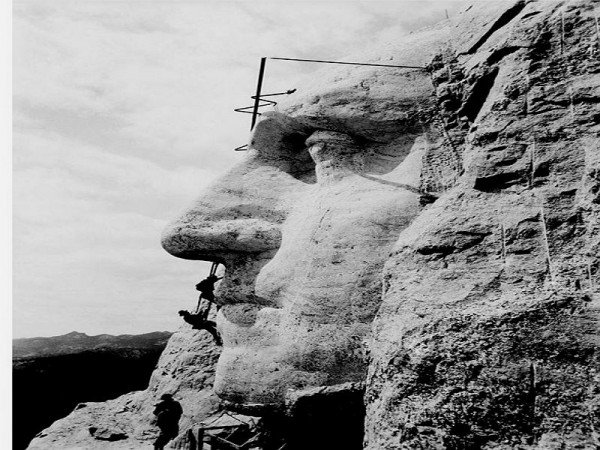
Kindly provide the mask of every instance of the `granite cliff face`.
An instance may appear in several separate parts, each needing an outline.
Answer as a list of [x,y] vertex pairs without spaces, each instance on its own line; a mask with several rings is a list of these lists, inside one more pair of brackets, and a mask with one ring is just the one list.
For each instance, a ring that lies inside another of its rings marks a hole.
[[[162,246],[177,257],[223,262],[227,271],[217,294],[221,307],[217,320],[224,342],[213,385],[226,407],[251,414],[287,416],[289,448],[335,448],[313,440],[315,435],[344,436],[344,421],[329,413],[329,422],[316,419],[322,411],[347,411],[349,421],[365,414],[364,447],[372,450],[415,448],[484,449],[598,448],[598,360],[600,152],[600,59],[599,3],[578,1],[478,2],[459,16],[358,55],[353,60],[426,67],[412,70],[365,67],[328,69],[312,79],[274,113],[264,114],[250,137],[248,158],[215,184],[165,230]],[[148,390],[95,408],[96,420],[124,428],[122,416],[134,422],[125,432],[140,441],[149,437],[150,406],[165,389],[175,391],[189,413],[181,429],[213,412],[217,404],[211,390],[216,351],[206,349],[208,338],[187,330],[174,335]],[[78,411],[54,425],[32,446],[68,448],[65,431],[90,423],[91,414]],[[342,448],[362,448],[360,432]],[[296,428],[312,429],[307,441]],[[125,415],[111,416],[116,407]]]
[[385,265],[383,302],[376,319],[367,389],[367,445],[368,449],[391,448],[598,448],[599,395],[598,371],[599,313],[599,165],[600,35],[597,28],[598,2],[516,2],[482,28],[472,41],[454,41],[432,60],[432,77],[448,137],[459,143],[463,171],[458,179],[402,233]]
[[56,422],[36,436],[27,448],[34,449],[85,449],[108,448],[130,449],[151,448],[153,439],[158,435],[158,429],[152,425],[154,405],[163,393],[173,393],[184,409],[184,414],[180,423],[181,429],[185,430],[219,410],[219,401],[212,392],[212,385],[214,377],[214,365],[218,356],[218,351],[213,344],[211,336],[204,332],[197,331],[186,325],[172,336],[161,356],[151,378],[147,389],[130,393],[107,402],[88,402],[79,404],[69,416]]

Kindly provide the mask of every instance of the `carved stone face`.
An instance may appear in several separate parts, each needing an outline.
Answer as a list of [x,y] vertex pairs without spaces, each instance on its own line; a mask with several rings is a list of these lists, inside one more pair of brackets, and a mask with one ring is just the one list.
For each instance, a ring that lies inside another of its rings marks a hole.
[[367,367],[366,345],[372,321],[378,309],[382,292],[382,268],[396,239],[421,210],[421,166],[426,149],[438,139],[420,115],[431,104],[432,87],[426,72],[394,69],[346,68],[318,86],[298,90],[302,97],[290,98],[290,104],[280,107],[285,113],[265,113],[254,129],[246,159],[210,187],[191,208],[169,225],[163,236],[163,247],[177,257],[220,262],[226,266],[225,276],[215,295],[222,306],[216,320],[225,344],[217,368],[215,391],[225,400],[242,407],[281,407],[288,391],[364,380]]

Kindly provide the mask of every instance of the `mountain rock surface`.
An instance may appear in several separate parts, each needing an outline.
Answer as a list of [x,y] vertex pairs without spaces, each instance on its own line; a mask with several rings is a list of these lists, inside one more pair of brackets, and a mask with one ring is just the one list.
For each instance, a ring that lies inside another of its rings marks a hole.
[[[217,261],[224,246],[240,257],[238,273],[228,274],[217,296],[257,298],[252,280],[243,278],[249,272],[259,273],[265,303],[225,305],[218,321],[226,337],[216,386],[220,396],[276,403],[286,396],[306,410],[309,401],[289,386],[307,387],[313,399],[335,386],[364,386],[365,429],[363,446],[367,449],[590,449],[599,447],[600,411],[599,361],[600,275],[600,4],[595,1],[480,1],[456,17],[356,55],[352,60],[426,67],[426,73],[366,67],[329,68],[311,80],[257,126],[270,141],[249,145],[296,148],[291,137],[318,130],[307,142],[315,173],[299,170],[309,162],[307,154],[284,157],[267,167],[259,166],[274,198],[282,187],[291,192],[286,204],[271,202],[280,210],[283,229],[301,214],[287,216],[297,181],[316,183],[314,198],[297,197],[298,204],[325,209],[314,233],[295,230],[301,241],[282,240],[278,227],[258,228],[250,210],[238,209],[239,218],[247,218],[243,234],[190,215],[171,229],[165,247],[176,255],[189,258],[200,236],[206,237],[203,258]],[[218,352],[207,335],[184,328],[172,336],[147,389],[103,404],[88,405],[53,425],[32,442],[31,448],[137,448],[157,434],[150,424],[152,407],[162,392],[171,391],[184,405],[183,431],[221,408],[212,388]],[[317,262],[294,274],[267,263],[286,254],[287,262],[308,248]],[[299,293],[291,311],[299,317],[315,316],[324,320],[308,325],[280,316],[284,308],[268,300],[283,293]],[[251,172],[231,172],[229,188],[211,191],[214,198],[240,196]],[[385,221],[370,224],[362,215],[366,201],[385,213]],[[327,317],[347,313],[352,327],[332,326]],[[277,336],[280,323],[305,334]],[[118,436],[116,441],[97,440],[88,428],[102,429],[101,436]],[[329,302],[306,303],[330,288]],[[375,150],[371,155],[356,153],[367,140]],[[287,354],[267,346],[280,338]],[[285,162],[287,185],[277,184]],[[336,279],[326,277],[334,267],[341,268]],[[397,198],[384,186],[403,189]],[[311,342],[310,359],[300,344]],[[291,361],[293,344],[298,343],[297,360]],[[261,259],[250,259],[260,249]]]
[[445,128],[459,150],[462,169],[455,181],[399,237],[384,270],[383,302],[376,318],[366,396],[366,449],[426,448],[545,449],[574,448],[597,448],[600,413],[599,355],[600,191],[600,34],[598,28],[598,2],[508,2],[469,39],[448,39],[446,49],[434,56],[431,68]]
[[79,404],[71,414],[55,423],[37,435],[28,448],[33,449],[79,449],[112,448],[129,449],[152,448],[152,442],[157,436],[159,430],[153,425],[154,417],[152,413],[162,394],[171,392],[183,406],[184,414],[180,422],[180,429],[186,430],[219,410],[219,401],[212,392],[212,385],[214,378],[214,366],[219,353],[208,333],[193,330],[185,324],[181,329],[173,334],[161,356],[151,378],[147,389],[130,393],[106,402],[87,402]]

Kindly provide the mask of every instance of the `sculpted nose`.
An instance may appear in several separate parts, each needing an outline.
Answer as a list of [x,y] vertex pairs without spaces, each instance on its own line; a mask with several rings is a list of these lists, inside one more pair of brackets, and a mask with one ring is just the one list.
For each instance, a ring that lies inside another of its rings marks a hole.
[[241,165],[219,180],[180,216],[170,223],[165,229],[162,236],[162,247],[173,255],[181,258],[222,262],[226,262],[229,253],[260,253],[278,248],[280,243],[279,224],[284,220],[284,211],[275,203],[270,204],[260,185],[251,178],[256,169],[256,161],[250,161]]
[[162,235],[162,247],[174,256],[189,259],[213,261],[225,263],[232,259],[239,260],[243,254],[257,254],[274,251],[279,248],[281,240],[280,227],[300,190],[314,175],[314,166],[303,146],[307,133],[302,125],[281,114],[268,115],[257,125],[251,139],[247,159],[213,184],[192,206],[167,226]]

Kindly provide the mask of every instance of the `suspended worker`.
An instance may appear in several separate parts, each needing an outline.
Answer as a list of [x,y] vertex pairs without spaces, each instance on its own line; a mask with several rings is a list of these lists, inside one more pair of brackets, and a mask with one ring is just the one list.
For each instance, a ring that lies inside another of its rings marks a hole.
[[211,302],[214,302],[215,298],[214,296],[215,284],[218,281],[222,279],[222,277],[218,277],[212,274],[197,284],[196,285],[196,290],[200,291],[201,293],[200,297],[206,299]]
[[182,316],[184,321],[192,325],[192,328],[198,330],[205,330],[209,332],[214,338],[215,342],[218,346],[222,346],[222,341],[220,336],[216,328],[216,323],[213,321],[207,320],[202,313],[193,314],[188,311],[184,310],[180,310],[178,315]]
[[[204,319],[207,319],[212,304],[215,300],[214,292],[215,288],[215,283],[222,279],[222,277],[217,277],[215,274],[217,264],[213,262],[213,267],[209,276],[197,284],[195,289],[201,293],[198,300],[198,304],[196,310],[196,314],[203,314]],[[202,300],[206,300],[204,307],[201,308]],[[219,308],[217,304],[217,312]]]
[[[214,292],[215,288],[215,283],[222,278],[216,276],[216,271],[219,264],[214,262],[210,270],[209,276],[196,285],[196,290],[200,291],[197,307],[194,313],[184,310],[180,310],[179,314],[185,322],[191,324],[193,329],[200,330],[206,330],[212,335],[217,345],[222,346],[221,338],[216,328],[216,322],[207,319],[212,305],[215,300]],[[217,312],[219,307],[217,304]]]

